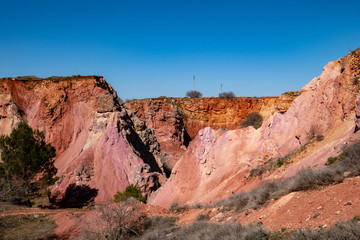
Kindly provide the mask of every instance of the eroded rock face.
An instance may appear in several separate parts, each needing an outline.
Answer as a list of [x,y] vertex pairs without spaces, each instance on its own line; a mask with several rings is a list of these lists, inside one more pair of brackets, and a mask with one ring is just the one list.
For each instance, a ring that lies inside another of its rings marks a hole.
[[[318,134],[328,133],[333,136],[324,147],[310,154],[303,160],[289,167],[284,172],[270,177],[288,177],[304,167],[322,167],[328,157],[338,155],[338,149],[345,142],[350,143],[360,136],[354,135],[355,125],[355,112],[358,111],[355,104],[356,96],[359,90],[359,83],[355,80],[359,75],[359,51],[336,61],[328,63],[322,74],[304,87],[300,96],[296,98],[285,114],[276,113],[265,120],[261,128],[256,130],[251,127],[231,131],[215,130],[208,128],[199,131],[199,133],[191,143],[187,151],[174,167],[171,176],[165,185],[154,194],[150,200],[152,204],[168,207],[175,202],[179,204],[201,202],[207,202],[226,197],[245,188],[244,183],[250,169],[270,159],[285,155],[299,148]],[[342,131],[334,131],[338,129]]]
[[172,102],[165,99],[149,99],[145,100],[137,100],[125,103],[125,105],[137,129],[142,129],[145,125],[142,120],[139,125],[140,118],[144,120],[147,126],[154,131],[157,140],[160,144],[160,148],[155,146],[156,152],[161,150],[160,157],[161,163],[169,173],[177,161],[183,154],[190,140],[183,123],[183,117],[177,105]]
[[200,129],[207,127],[215,129],[237,129],[250,112],[259,112],[264,119],[276,112],[285,113],[293,101],[301,92],[288,92],[278,97],[246,98],[234,98],[230,99],[214,98],[202,98],[198,99],[184,98],[164,98],[135,100],[129,101],[124,104],[132,116],[137,116],[145,121],[147,126],[153,130],[161,147],[161,161],[165,168],[171,171],[174,166],[184,153],[191,139],[195,137]]
[[[125,110],[117,100],[117,95],[110,85],[101,77],[94,76],[82,77],[71,77],[61,81],[55,81],[48,79],[33,81],[21,81],[9,79],[1,79],[0,86],[0,133],[9,134],[19,121],[26,120],[32,128],[38,129],[45,132],[46,141],[50,142],[56,149],[55,165],[58,169],[59,180],[55,185],[52,191],[52,196],[60,200],[65,197],[67,188],[71,185],[75,189],[96,189],[90,192],[95,193],[96,201],[111,201],[116,191],[122,191],[130,184],[135,184],[141,187],[146,196],[159,187],[159,182],[162,178],[162,169],[159,165],[160,160],[156,145],[156,139],[151,130],[146,127],[138,128],[139,123],[135,126]],[[64,199],[64,203],[74,201]],[[145,135],[145,138],[138,137]]]

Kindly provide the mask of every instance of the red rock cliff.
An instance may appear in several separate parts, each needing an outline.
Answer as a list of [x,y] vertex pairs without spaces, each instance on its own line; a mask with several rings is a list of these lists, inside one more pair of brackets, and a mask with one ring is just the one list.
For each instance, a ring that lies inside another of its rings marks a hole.
[[[141,186],[144,193],[148,195],[159,186],[162,170],[157,161],[159,146],[151,130],[144,126],[140,129],[136,129],[133,122],[129,117],[125,109],[118,103],[116,92],[106,82],[102,77],[93,76],[79,77],[53,78],[33,81],[17,80],[6,78],[0,80],[0,133],[5,134],[10,133],[12,128],[21,120],[26,120],[31,127],[44,131],[46,139],[56,148],[56,154],[55,165],[58,169],[59,180],[51,193],[59,199],[64,197],[66,189],[70,186],[79,189],[92,189],[97,201],[111,201],[116,191],[123,191],[128,184],[136,184]],[[143,121],[138,118],[138,125]],[[143,133],[141,137],[138,133]]]
[[144,120],[149,128],[153,129],[157,139],[161,147],[161,156],[162,162],[170,171],[183,154],[190,140],[195,137],[200,129],[207,127],[214,129],[237,129],[250,112],[259,112],[264,119],[276,112],[285,113],[293,101],[301,92],[288,92],[278,97],[243,98],[243,97],[227,99],[223,98],[201,98],[197,99],[187,98],[163,98],[134,100],[124,103],[128,111]]

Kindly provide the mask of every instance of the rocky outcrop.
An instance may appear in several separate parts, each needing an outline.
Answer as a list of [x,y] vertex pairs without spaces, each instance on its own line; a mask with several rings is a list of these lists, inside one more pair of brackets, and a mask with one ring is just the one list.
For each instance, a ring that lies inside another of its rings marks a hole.
[[[174,165],[184,152],[190,140],[183,123],[183,116],[178,106],[173,102],[164,98],[162,99],[150,99],[130,101],[124,104],[135,123],[140,119],[143,119],[148,127],[154,131],[156,138],[160,145],[161,150],[160,159],[168,174],[169,174]],[[136,124],[141,129],[143,125]]]
[[226,197],[245,188],[245,178],[249,176],[249,169],[262,164],[270,159],[285,155],[300,148],[312,138],[319,134],[332,136],[322,148],[309,154],[299,162],[292,165],[283,172],[271,175],[269,179],[277,177],[288,177],[304,167],[321,167],[329,156],[335,156],[339,154],[338,150],[345,142],[349,144],[360,136],[354,135],[355,125],[355,115],[356,107],[355,102],[360,86],[357,80],[359,76],[359,50],[343,58],[328,64],[321,75],[313,80],[303,88],[300,96],[295,99],[285,114],[276,113],[265,120],[261,128],[256,130],[252,127],[229,131],[206,128],[201,131],[190,144],[188,150],[173,168],[171,176],[165,185],[154,194],[150,200],[152,204],[169,207],[173,202],[184,203],[207,202]]
[[9,134],[19,121],[26,120],[32,128],[44,131],[46,140],[54,146],[56,150],[55,165],[58,169],[59,180],[53,188],[52,195],[64,203],[77,201],[66,195],[70,186],[77,191],[93,189],[97,191],[87,191],[95,196],[97,201],[111,201],[116,191],[122,191],[130,184],[135,184],[141,187],[145,195],[150,195],[152,191],[158,188],[163,177],[159,159],[158,144],[151,130],[147,128],[142,120],[133,121],[118,101],[116,92],[106,82],[102,77],[94,76],[81,77],[51,78],[39,80],[17,80],[9,78],[0,79],[0,133]]

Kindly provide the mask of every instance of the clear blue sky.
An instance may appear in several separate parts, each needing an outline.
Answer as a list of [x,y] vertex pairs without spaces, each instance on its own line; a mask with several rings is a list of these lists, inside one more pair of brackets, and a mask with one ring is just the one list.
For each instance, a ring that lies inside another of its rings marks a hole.
[[165,96],[180,97],[193,87],[193,75],[196,75],[196,89],[202,92],[204,96],[217,96],[222,82],[224,91],[232,91],[238,96],[271,96],[278,95],[288,90],[299,90],[314,77],[320,74],[324,65],[328,62],[346,55],[350,50],[360,46],[360,1],[304,1],[231,1],[227,0],[209,1],[166,0],[162,1],[151,0],[141,1],[133,0],[123,1],[63,0],[59,1],[25,0],[0,0],[0,77],[28,75],[36,75],[40,77],[78,75],[102,75],[117,91],[121,98],[126,99]]

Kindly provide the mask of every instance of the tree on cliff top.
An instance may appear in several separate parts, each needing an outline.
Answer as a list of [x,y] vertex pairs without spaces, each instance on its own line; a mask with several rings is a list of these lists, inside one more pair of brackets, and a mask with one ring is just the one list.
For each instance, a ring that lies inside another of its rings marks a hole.
[[200,98],[202,97],[202,93],[198,91],[194,90],[191,90],[186,92],[186,97],[195,98]]
[[225,92],[219,93],[219,98],[235,98],[235,94],[231,91],[229,92]]

